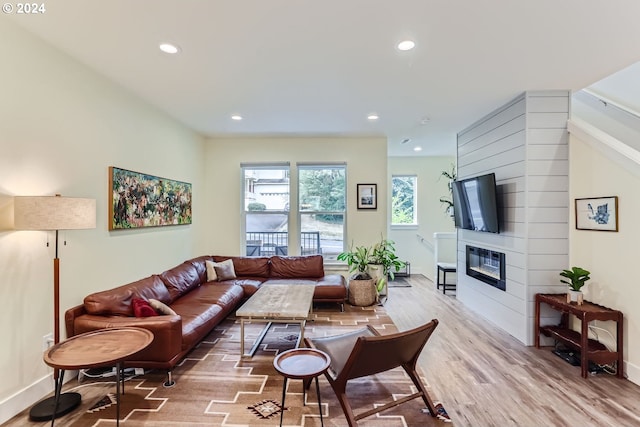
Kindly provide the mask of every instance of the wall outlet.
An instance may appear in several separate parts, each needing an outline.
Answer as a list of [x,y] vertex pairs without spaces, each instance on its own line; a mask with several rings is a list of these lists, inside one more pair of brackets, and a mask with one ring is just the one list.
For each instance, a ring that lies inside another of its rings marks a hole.
[[50,348],[53,344],[54,338],[52,332],[48,334],[43,336],[42,339],[42,350],[43,352]]

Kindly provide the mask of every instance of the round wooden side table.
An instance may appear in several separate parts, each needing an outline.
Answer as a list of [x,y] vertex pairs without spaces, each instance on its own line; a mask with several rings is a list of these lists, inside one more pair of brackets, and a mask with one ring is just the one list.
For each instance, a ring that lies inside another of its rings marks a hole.
[[[97,330],[74,336],[55,345],[45,352],[43,357],[46,364],[60,371],[60,375],[55,385],[55,402],[56,407],[59,401],[64,377],[64,371],[116,365],[117,410],[116,423],[119,427],[120,411],[120,389],[124,394],[124,380],[121,375],[124,360],[144,349],[152,343],[154,337],[153,333],[146,329],[134,327],[122,327]],[[51,426],[54,425],[55,415],[51,420]]]
[[318,380],[318,376],[326,372],[332,360],[329,355],[319,350],[307,348],[297,348],[285,351],[276,356],[273,363],[275,368],[284,378],[282,397],[282,404],[280,422],[280,426],[282,426],[285,403],[287,379],[299,379],[303,380],[303,405],[305,404],[306,388],[307,381],[315,379],[318,404],[321,422],[321,426],[323,426],[323,419],[321,403],[321,398]]

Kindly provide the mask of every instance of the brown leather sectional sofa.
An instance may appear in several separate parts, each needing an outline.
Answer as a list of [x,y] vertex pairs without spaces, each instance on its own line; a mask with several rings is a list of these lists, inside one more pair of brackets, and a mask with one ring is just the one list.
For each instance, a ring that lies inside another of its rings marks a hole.
[[[260,287],[274,283],[315,284],[314,302],[335,302],[342,305],[347,295],[346,282],[342,274],[324,275],[322,255],[296,257],[292,256],[247,257],[203,256],[186,261],[171,269],[125,285],[89,295],[84,299],[84,303],[66,311],[65,320],[68,337],[103,328],[131,326],[146,328],[154,333],[154,340],[150,346],[126,362],[126,366],[156,369],[166,369],[168,373],[167,386],[172,385],[171,370],[185,355],[219,323]],[[155,299],[169,306],[177,314],[146,317],[135,317],[132,305],[133,298]],[[207,281],[206,260],[221,262],[232,258],[236,278],[222,281]]]

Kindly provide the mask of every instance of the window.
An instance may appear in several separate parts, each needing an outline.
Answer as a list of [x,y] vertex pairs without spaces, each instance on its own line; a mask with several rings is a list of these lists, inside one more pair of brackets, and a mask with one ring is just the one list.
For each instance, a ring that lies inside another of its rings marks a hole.
[[316,165],[307,164],[298,166],[298,210],[300,221],[300,233],[301,255],[322,254],[326,260],[335,260],[338,254],[344,251],[344,244],[346,204],[346,168],[345,164],[337,165]]
[[417,177],[413,175],[394,175],[392,178],[392,215],[391,225],[417,225],[417,195]]
[[288,164],[277,164],[273,165],[242,165],[244,203],[242,212],[245,234],[245,255],[252,256],[286,255],[288,244],[288,219],[290,187]]

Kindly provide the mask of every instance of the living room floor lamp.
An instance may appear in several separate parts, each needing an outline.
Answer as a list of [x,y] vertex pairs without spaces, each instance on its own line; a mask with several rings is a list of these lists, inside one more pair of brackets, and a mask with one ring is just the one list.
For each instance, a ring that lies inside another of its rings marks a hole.
[[[55,257],[53,261],[54,273],[54,290],[53,294],[54,304],[54,345],[60,342],[60,310],[58,240],[59,230],[90,229],[96,227],[96,199],[74,198],[57,196],[18,196],[14,198],[14,227],[18,230],[44,230],[55,231]],[[73,410],[80,404],[81,396],[77,393],[65,393],[61,395],[60,400],[56,408],[54,396],[39,402],[30,409],[30,418],[35,421],[45,421],[65,414]],[[58,385],[59,371],[54,368],[54,380]]]

